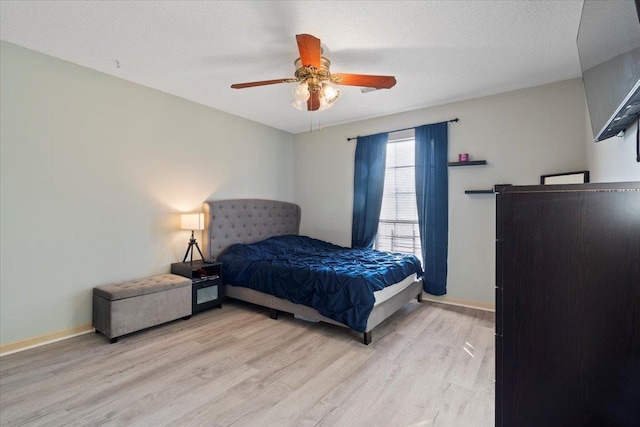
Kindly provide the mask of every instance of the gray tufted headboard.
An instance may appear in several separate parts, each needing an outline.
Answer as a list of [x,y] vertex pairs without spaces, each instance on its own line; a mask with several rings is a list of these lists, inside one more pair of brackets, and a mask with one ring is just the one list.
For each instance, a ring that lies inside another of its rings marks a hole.
[[236,243],[253,243],[274,236],[299,233],[301,210],[297,204],[270,200],[250,199],[238,199],[233,200],[207,201],[203,203],[203,208],[205,220],[205,228],[203,234],[203,253],[206,259],[214,259],[229,246]]

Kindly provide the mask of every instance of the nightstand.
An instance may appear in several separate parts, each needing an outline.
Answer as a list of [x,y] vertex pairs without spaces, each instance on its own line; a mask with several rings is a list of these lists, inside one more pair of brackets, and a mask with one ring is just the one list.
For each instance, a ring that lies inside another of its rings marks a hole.
[[222,297],[224,292],[221,274],[222,262],[209,262],[198,260],[191,262],[172,263],[171,268],[171,273],[186,277],[192,279],[192,312],[194,313],[214,307],[221,308]]

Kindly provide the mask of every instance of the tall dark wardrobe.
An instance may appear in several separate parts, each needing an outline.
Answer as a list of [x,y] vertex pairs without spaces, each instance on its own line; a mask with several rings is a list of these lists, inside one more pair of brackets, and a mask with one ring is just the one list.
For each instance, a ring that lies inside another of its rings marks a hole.
[[539,186],[498,186],[496,198],[497,227],[496,252],[496,426],[640,426],[640,182],[624,183]]

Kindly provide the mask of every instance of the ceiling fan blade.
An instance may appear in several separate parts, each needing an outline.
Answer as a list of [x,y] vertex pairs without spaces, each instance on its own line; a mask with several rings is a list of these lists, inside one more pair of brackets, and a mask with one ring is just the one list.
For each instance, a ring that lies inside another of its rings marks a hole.
[[337,73],[331,75],[331,81],[337,84],[364,87],[372,87],[378,89],[388,89],[396,85],[396,80],[394,76],[385,76],[369,75],[353,74]]
[[296,37],[301,61],[303,66],[312,66],[319,69],[321,66],[321,44],[320,39],[308,34],[298,34]]
[[230,88],[239,89],[252,87],[259,86],[277,84],[282,83],[286,83],[295,82],[298,80],[291,78],[287,78],[285,79],[281,79],[261,81],[251,82],[236,84],[232,84]]
[[310,97],[307,101],[307,110],[310,111],[315,111],[319,109],[320,108],[319,93],[320,92],[315,91],[310,93]]

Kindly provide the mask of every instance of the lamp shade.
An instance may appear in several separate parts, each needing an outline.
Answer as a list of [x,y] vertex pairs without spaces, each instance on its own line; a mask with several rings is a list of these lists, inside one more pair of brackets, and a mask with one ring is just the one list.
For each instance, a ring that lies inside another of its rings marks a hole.
[[181,229],[186,230],[204,230],[204,213],[192,213],[190,214],[181,214]]

